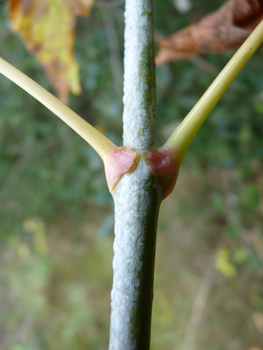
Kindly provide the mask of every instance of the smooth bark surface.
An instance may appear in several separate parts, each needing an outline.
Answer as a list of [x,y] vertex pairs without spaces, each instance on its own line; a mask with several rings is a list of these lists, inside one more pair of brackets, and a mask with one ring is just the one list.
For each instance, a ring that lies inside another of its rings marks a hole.
[[[150,345],[151,312],[152,308],[155,249],[157,221],[160,203],[162,197],[160,184],[156,178],[150,176],[148,167],[145,161],[144,152],[142,152],[140,161],[135,171],[131,174],[125,174],[117,185],[113,193],[115,206],[115,232],[113,270],[113,287],[111,297],[111,307],[110,350],[148,350]],[[149,150],[154,147],[156,135],[155,106],[155,70],[154,57],[152,0],[127,0],[126,5],[124,93],[124,145],[134,147],[140,154],[140,150]]]

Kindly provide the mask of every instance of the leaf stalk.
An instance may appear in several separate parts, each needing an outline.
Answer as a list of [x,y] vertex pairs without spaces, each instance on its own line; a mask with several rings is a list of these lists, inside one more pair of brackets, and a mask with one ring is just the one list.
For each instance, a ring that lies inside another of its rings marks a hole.
[[225,92],[241,70],[262,43],[263,41],[263,20],[256,28],[239,49],[203,95],[177,128],[168,139],[164,146],[172,150],[176,151],[178,157],[179,163],[181,163],[193,138]]
[[102,159],[110,152],[117,149],[117,146],[113,143],[105,136],[97,130],[54,96],[30,78],[0,57],[0,73],[5,76],[23,89],[36,99],[61,119],[93,147],[95,151],[99,154]]

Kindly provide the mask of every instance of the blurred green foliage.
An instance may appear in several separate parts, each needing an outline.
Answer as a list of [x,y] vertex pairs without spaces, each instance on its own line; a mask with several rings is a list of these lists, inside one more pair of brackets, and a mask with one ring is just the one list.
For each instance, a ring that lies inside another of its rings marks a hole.
[[[107,189],[101,160],[83,140],[31,97],[4,77],[0,77],[0,229],[1,244],[0,265],[0,350],[106,349],[109,329],[112,248],[113,236],[113,204]],[[263,289],[263,241],[262,237],[263,217],[263,70],[261,48],[240,74],[203,126],[190,147],[182,168],[174,194],[164,202],[160,218],[157,252],[152,340],[152,349],[183,349],[191,339],[195,339],[195,349],[262,349]],[[80,67],[83,92],[82,96],[71,96],[69,106],[121,146],[122,130],[122,84],[121,79],[123,51],[123,3],[114,1],[97,2],[90,18],[80,18],[78,22],[75,50]],[[157,67],[157,98],[158,146],[163,143],[232,56],[231,52],[223,55],[211,55]],[[0,1],[0,30],[1,56],[31,77],[47,89],[51,90],[44,73],[35,58],[26,51],[20,39],[9,32],[5,1]],[[178,12],[173,0],[155,1],[156,29],[160,35],[167,36],[219,7],[224,1],[192,1],[190,10],[184,14]],[[200,293],[205,306],[204,311],[195,309],[194,302]],[[199,316],[201,320],[195,324],[190,318]],[[208,294],[202,293],[204,286],[208,289]]]

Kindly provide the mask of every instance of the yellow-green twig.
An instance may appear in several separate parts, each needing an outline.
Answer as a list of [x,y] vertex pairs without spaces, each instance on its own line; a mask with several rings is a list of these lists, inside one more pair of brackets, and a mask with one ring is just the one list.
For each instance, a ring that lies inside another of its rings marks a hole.
[[0,72],[9,79],[26,91],[50,110],[67,124],[85,140],[95,149],[102,159],[103,159],[106,154],[116,148],[116,147],[111,141],[78,115],[54,96],[35,82],[20,71],[4,60],[0,57]]
[[169,138],[164,146],[173,150],[177,153],[180,163],[183,159],[192,140],[203,123],[237,75],[255,52],[263,41],[263,20],[243,44],[224,68],[197,103]]

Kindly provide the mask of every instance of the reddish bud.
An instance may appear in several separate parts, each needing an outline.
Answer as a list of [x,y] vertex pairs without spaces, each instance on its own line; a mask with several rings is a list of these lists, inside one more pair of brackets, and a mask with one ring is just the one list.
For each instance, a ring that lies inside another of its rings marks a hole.
[[128,147],[123,147],[119,148],[117,147],[107,154],[104,158],[104,162],[106,178],[109,189],[111,193],[118,182],[122,176],[124,174],[133,170],[134,166],[135,166],[138,155],[132,148]]
[[148,153],[146,157],[150,170],[150,174],[158,178],[161,184],[163,193],[163,199],[167,197],[172,191],[176,183],[178,175],[180,165],[178,160],[173,152],[167,148],[159,148]]

